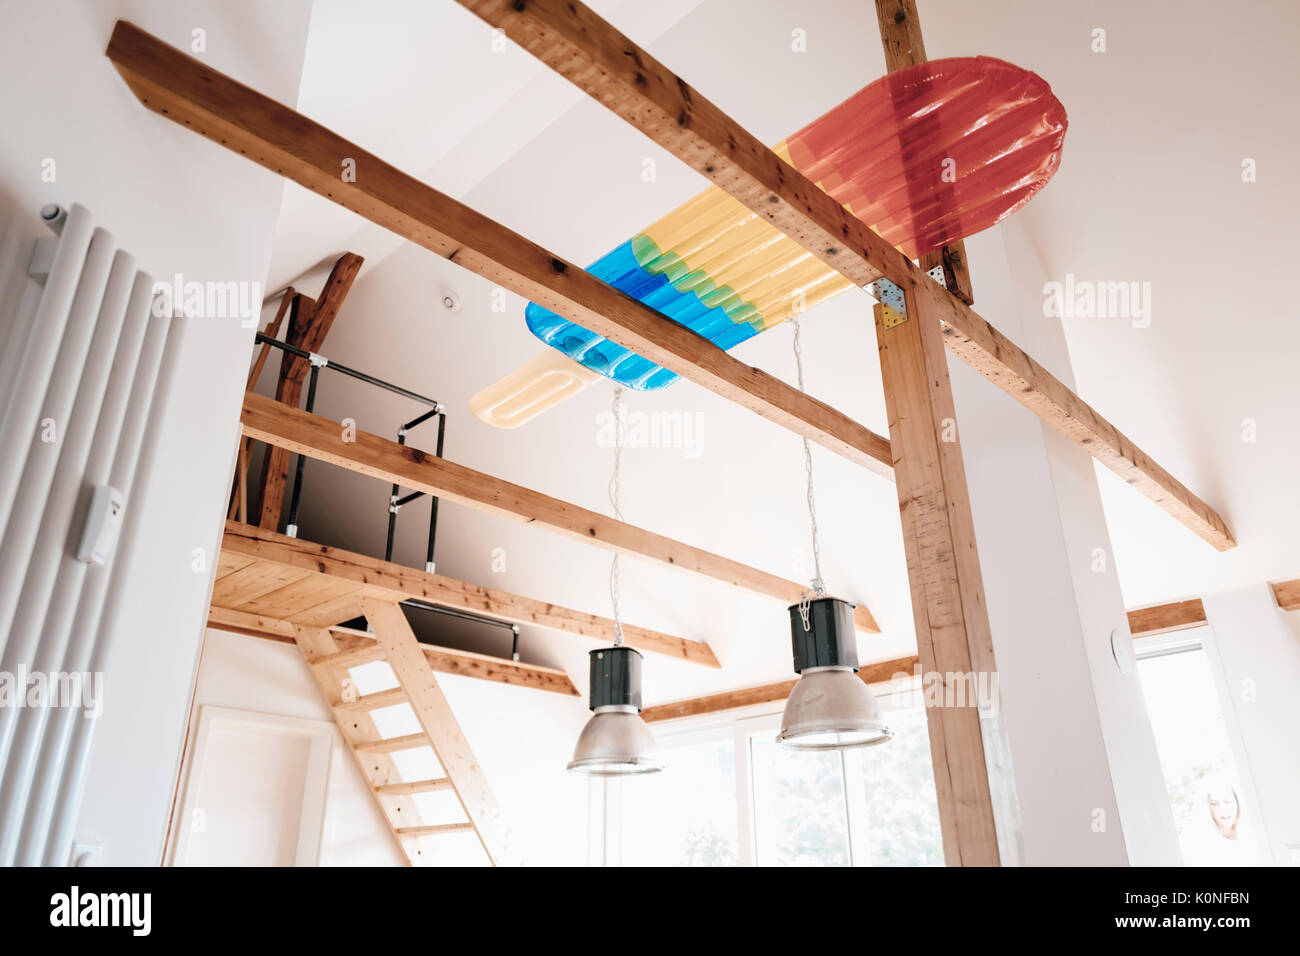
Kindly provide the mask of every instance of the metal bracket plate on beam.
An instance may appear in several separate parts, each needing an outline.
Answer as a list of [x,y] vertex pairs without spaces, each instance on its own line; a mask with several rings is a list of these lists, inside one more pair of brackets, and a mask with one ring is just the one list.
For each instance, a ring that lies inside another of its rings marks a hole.
[[[905,296],[901,288],[886,277],[882,277],[866,286],[866,290],[881,304],[883,312],[883,325],[886,330],[894,328],[907,320]],[[927,271],[927,275],[946,288],[946,282],[942,266],[938,265]]]
[[866,287],[866,291],[876,298],[882,307],[882,317],[883,327],[887,330],[894,328],[907,320],[907,314],[904,294],[901,288],[885,277],[881,277]]

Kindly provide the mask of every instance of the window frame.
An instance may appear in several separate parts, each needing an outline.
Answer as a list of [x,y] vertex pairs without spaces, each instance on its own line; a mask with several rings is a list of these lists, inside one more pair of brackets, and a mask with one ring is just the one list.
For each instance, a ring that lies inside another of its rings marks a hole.
[[[757,866],[757,823],[755,811],[754,779],[750,740],[761,733],[778,734],[785,701],[775,701],[731,710],[664,721],[652,728],[659,748],[667,754],[675,747],[731,739],[736,793],[737,867]],[[589,810],[589,865],[622,866],[622,835],[621,786],[635,786],[636,781],[617,778],[593,778],[588,792]],[[867,827],[862,825],[861,815],[869,811],[861,774],[853,772],[846,751],[838,751],[845,803],[844,814],[850,867],[871,866],[871,854],[865,838]],[[876,699],[883,712],[922,706],[915,681],[896,682],[876,691]]]
[[[1265,820],[1255,787],[1253,771],[1237,715],[1236,704],[1228,684],[1228,679],[1217,647],[1217,636],[1210,624],[1206,623],[1191,628],[1134,639],[1134,662],[1200,651],[1206,655],[1206,664],[1215,689],[1215,701],[1222,719],[1233,769],[1240,791],[1238,798],[1257,823],[1252,829],[1260,866],[1273,865],[1273,857]],[[1143,706],[1150,720],[1150,702],[1143,690]],[[1140,668],[1133,674],[1140,680]],[[1163,764],[1160,768],[1163,780]]]

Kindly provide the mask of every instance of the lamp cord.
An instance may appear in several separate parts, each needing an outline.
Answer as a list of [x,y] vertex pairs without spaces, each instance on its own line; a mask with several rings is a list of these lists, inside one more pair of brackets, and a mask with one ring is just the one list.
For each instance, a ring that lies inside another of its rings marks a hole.
[[[624,389],[621,385],[614,389],[612,407],[614,427],[615,445],[613,469],[608,488],[608,495],[614,516],[619,522],[623,520],[621,509],[621,458],[623,437],[620,414],[621,395]],[[620,556],[616,551],[612,557],[609,581],[615,636],[614,646],[622,648],[624,641],[620,605]]]
[[[813,597],[823,597],[826,592],[821,569],[818,525],[816,517],[813,466],[810,443],[807,437],[802,438],[807,480],[807,504],[809,512],[814,573],[810,588],[800,598],[799,609],[805,631],[810,631],[810,602]],[[800,335],[801,327],[799,318],[795,316],[792,320],[793,326],[793,348],[796,366],[798,388],[802,391],[806,391],[805,387]]]

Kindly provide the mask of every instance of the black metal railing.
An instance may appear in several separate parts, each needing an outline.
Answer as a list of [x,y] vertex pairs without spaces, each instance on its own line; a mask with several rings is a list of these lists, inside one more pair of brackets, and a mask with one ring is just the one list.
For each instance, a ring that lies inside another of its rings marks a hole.
[[[437,417],[435,456],[443,458],[446,427],[445,407],[438,401],[259,332],[256,341],[310,362],[309,380],[304,410],[310,413],[314,411],[320,369],[325,368],[428,406],[428,410],[397,428],[397,442],[405,446],[409,430]],[[518,661],[519,627],[513,623],[468,611],[444,607],[415,599],[406,599],[402,605],[430,611],[451,617],[510,629],[512,633],[511,659]],[[387,535],[384,560],[392,562],[397,515],[403,506],[428,494],[420,490],[401,496],[402,487],[394,482],[389,495]],[[297,537],[297,523],[307,456],[298,453],[291,492],[286,534]],[[431,501],[425,570],[434,573],[439,496],[429,495]]]

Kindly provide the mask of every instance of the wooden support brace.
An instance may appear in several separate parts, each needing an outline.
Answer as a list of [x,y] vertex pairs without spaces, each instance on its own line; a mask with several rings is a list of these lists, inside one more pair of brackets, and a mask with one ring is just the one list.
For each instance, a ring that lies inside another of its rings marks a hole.
[[[956,420],[939,319],[929,299],[908,293],[903,319],[886,325],[884,306],[875,306],[876,327],[907,562],[919,659],[923,672],[944,675],[978,675],[995,687],[996,667],[960,447],[956,441],[942,441],[945,420]],[[935,706],[927,699],[927,713],[945,855],[948,865],[999,865],[1005,848],[1014,847],[1018,826],[1014,785],[998,718],[982,716],[973,701],[962,707],[949,700]]]

